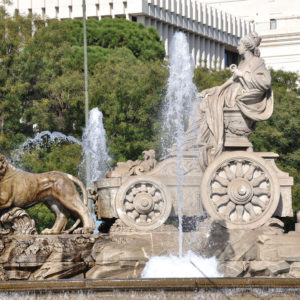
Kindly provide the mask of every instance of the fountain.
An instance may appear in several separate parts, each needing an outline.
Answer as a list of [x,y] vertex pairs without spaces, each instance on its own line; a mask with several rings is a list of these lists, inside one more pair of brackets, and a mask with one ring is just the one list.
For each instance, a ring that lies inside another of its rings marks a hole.
[[[18,207],[9,207],[1,217],[2,225],[0,247],[0,297],[5,299],[26,291],[38,299],[74,299],[80,297],[87,299],[111,297],[117,298],[143,297],[159,299],[171,298],[200,299],[225,299],[247,295],[251,299],[269,297],[298,298],[300,271],[300,236],[299,232],[300,216],[295,231],[284,233],[283,224],[277,217],[292,216],[291,195],[292,177],[277,168],[275,161],[277,154],[268,152],[260,153],[254,152],[248,137],[254,128],[255,122],[269,118],[273,110],[273,97],[270,84],[270,76],[259,56],[260,37],[253,33],[241,39],[238,50],[245,58],[239,66],[231,65],[232,77],[221,86],[206,90],[197,95],[192,117],[183,136],[167,151],[161,161],[156,160],[154,150],[144,150],[142,160],[121,162],[103,178],[98,178],[90,188],[90,197],[95,203],[95,212],[98,220],[102,220],[108,234],[92,234],[82,231],[50,235],[37,235],[32,220]],[[174,277],[186,276],[184,278],[153,279],[161,275],[162,262],[157,257],[167,261],[166,270],[178,264],[182,271],[179,275],[172,269]],[[10,177],[5,178],[6,167],[3,159],[0,163],[0,189],[9,184]],[[193,220],[202,216],[202,223],[175,227],[177,220]],[[72,206],[62,202],[63,208],[59,207],[65,214],[72,213]],[[98,147],[87,146],[95,153]],[[141,280],[142,276],[151,277]],[[201,228],[210,228],[206,232]],[[190,276],[204,278],[186,278]]]

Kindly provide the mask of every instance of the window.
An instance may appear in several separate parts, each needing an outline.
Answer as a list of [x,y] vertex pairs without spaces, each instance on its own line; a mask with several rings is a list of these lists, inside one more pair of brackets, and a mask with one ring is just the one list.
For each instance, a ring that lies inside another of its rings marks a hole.
[[137,22],[137,17],[136,16],[132,16],[132,20],[133,22]]
[[277,20],[275,19],[270,19],[270,29],[273,30],[277,29]]
[[232,64],[236,64],[237,65],[239,60],[239,56],[238,53],[233,52],[228,50],[225,50],[225,56],[224,54],[225,62],[225,66],[228,67]]
[[57,5],[55,8],[56,17],[58,20],[59,14],[59,8]]

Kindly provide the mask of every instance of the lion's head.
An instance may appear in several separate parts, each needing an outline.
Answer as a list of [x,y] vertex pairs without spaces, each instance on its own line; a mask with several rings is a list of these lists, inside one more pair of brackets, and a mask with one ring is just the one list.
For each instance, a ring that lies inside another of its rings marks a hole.
[[5,156],[0,154],[0,180],[4,177],[6,172],[8,168],[8,164]]

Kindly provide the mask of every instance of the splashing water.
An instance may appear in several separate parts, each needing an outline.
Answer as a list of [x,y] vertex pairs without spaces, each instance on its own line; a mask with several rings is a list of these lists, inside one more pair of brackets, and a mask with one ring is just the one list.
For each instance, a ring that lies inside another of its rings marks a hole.
[[182,212],[183,190],[184,171],[182,163],[183,159],[183,148],[185,124],[186,124],[191,112],[192,104],[197,91],[196,87],[193,83],[193,74],[194,67],[189,52],[188,42],[186,36],[181,32],[176,32],[171,42],[170,63],[170,77],[169,75],[167,90],[163,112],[162,145],[163,151],[167,151],[173,145],[175,146],[177,157],[176,173],[177,177],[178,210],[179,232],[179,257],[182,257],[182,246],[183,242],[182,229]]
[[193,65],[189,53],[187,38],[183,33],[179,32],[175,34],[171,44],[170,63],[170,74],[163,113],[162,145],[163,149],[163,155],[176,150],[177,160],[176,172],[177,180],[178,210],[179,231],[178,238],[179,245],[178,252],[178,256],[155,256],[150,258],[145,267],[142,273],[142,278],[166,278],[211,277],[223,277],[217,270],[217,261],[215,257],[209,258],[203,258],[190,251],[183,255],[182,209],[184,176],[183,159],[184,132],[188,119],[193,120],[194,116],[192,109],[193,105],[193,101],[197,93],[197,89],[193,82]]
[[142,278],[189,278],[196,277],[200,278],[207,277],[224,277],[217,270],[217,261],[215,257],[209,258],[203,258],[198,256],[194,253],[192,251],[188,251],[182,258],[171,255],[169,256],[155,256],[150,258],[145,267],[142,273]]
[[43,146],[46,142],[50,144],[52,144],[56,142],[60,142],[62,141],[82,145],[82,144],[79,140],[72,136],[67,136],[59,132],[42,131],[42,132],[37,134],[34,138],[27,139],[19,148],[24,150],[29,149],[33,147],[39,147]]
[[171,42],[170,61],[170,75],[168,80],[166,97],[164,103],[162,117],[163,122],[162,127],[162,135],[161,142],[163,155],[167,154],[168,150],[175,144],[177,150],[182,149],[182,145],[185,126],[191,114],[193,100],[197,92],[197,89],[193,82],[194,70],[193,62],[189,53],[189,48],[187,39],[184,33],[180,32],[176,32]]
[[82,144],[84,153],[84,163],[87,163],[86,159],[89,155],[90,166],[89,167],[90,172],[89,181],[85,184],[88,186],[97,180],[105,176],[109,169],[109,163],[111,159],[108,153],[106,144],[107,140],[106,133],[103,124],[103,114],[97,108],[93,108],[89,113],[89,119],[86,127],[83,133],[83,140]]
[[22,168],[21,158],[24,156],[24,152],[25,150],[38,149],[45,146],[46,145],[51,145],[57,143],[65,142],[77,144],[81,146],[82,146],[82,144],[79,140],[72,136],[68,136],[63,134],[64,133],[58,132],[43,131],[39,133],[38,133],[32,138],[27,139],[27,140],[11,153],[10,163],[11,163]]

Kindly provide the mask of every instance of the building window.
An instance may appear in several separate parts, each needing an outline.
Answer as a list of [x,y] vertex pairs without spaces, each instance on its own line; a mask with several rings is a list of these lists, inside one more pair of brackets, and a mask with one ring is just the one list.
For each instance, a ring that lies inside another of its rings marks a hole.
[[275,19],[270,19],[270,29],[273,30],[277,29],[277,20]]
[[46,17],[46,8],[44,7],[42,7],[42,19],[45,19]]
[[133,22],[137,22],[137,17],[136,16],[132,16],[132,20]]
[[59,14],[59,7],[57,6],[56,5],[55,10],[56,17],[58,20]]
[[225,66],[228,67],[232,64],[236,64],[237,65],[239,60],[239,56],[238,53],[233,52],[228,50],[225,50],[225,54],[224,56],[225,62]]

